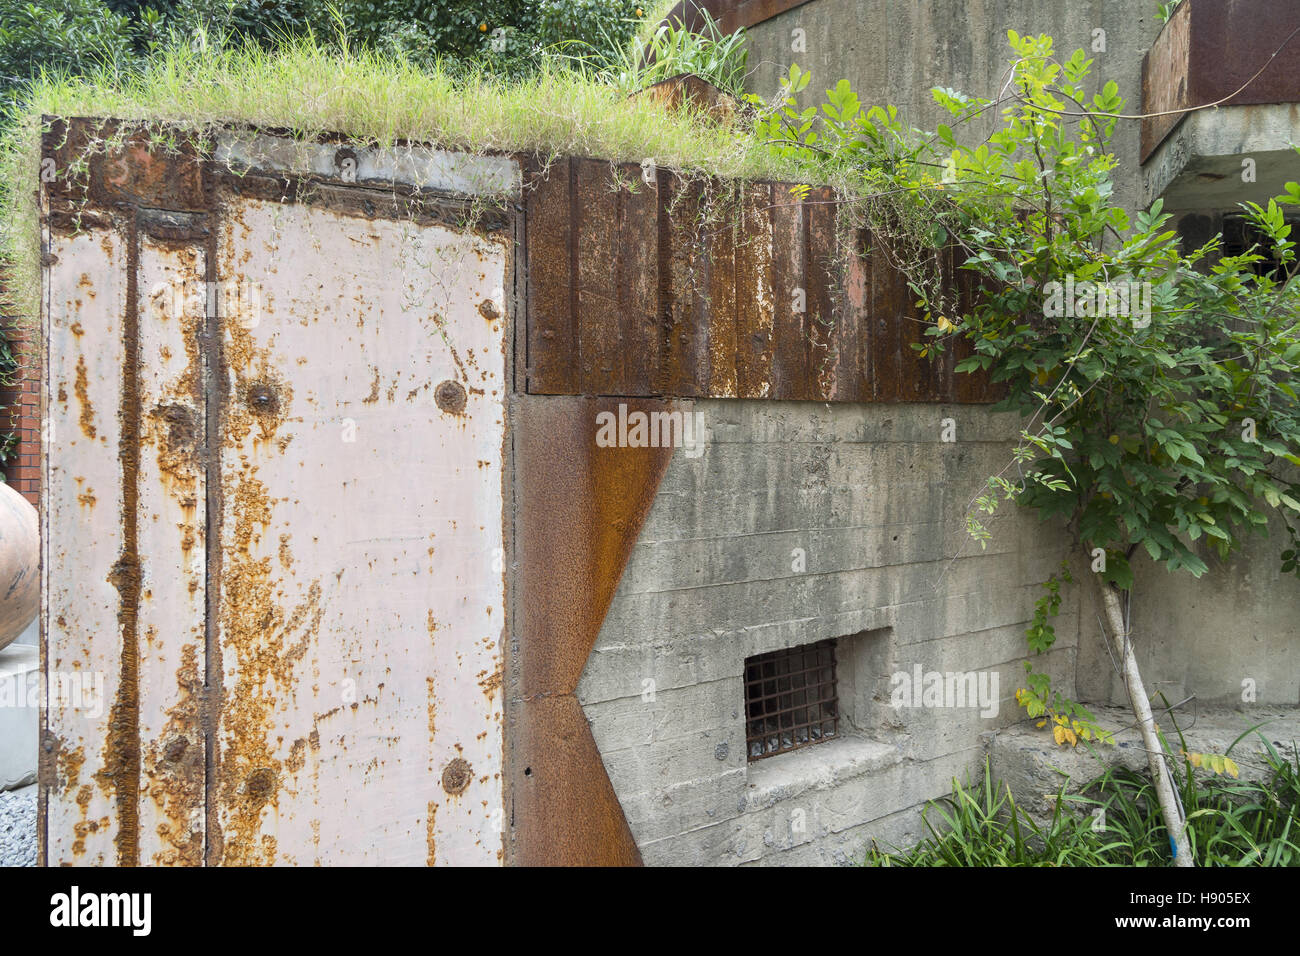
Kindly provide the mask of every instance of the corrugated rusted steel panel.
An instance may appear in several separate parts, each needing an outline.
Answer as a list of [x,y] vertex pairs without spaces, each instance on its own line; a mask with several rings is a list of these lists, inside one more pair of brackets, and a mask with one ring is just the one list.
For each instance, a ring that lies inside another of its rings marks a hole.
[[707,237],[708,224],[704,221],[706,197],[704,183],[688,182],[677,176],[661,172],[659,176],[664,208],[664,219],[661,225],[661,245],[670,250],[669,271],[664,274],[663,293],[670,312],[665,337],[664,371],[653,393],[692,397],[710,394],[710,339],[716,318],[707,294],[707,267],[716,254],[710,247]]
[[[952,374],[952,394],[956,401],[966,403],[985,403],[994,401],[1001,396],[990,380],[990,374],[981,368],[971,372],[955,372],[955,365],[975,353],[974,344],[963,335],[953,340],[951,351],[954,370]],[[955,283],[958,290],[959,316],[964,317],[972,312],[979,293],[979,279],[977,274],[969,270],[958,268],[955,274]],[[958,252],[955,257],[956,262],[964,261],[962,253]]]
[[902,401],[904,392],[902,351],[905,332],[905,314],[908,308],[909,294],[905,278],[893,265],[883,242],[875,232],[868,232],[867,244],[871,291],[868,316],[870,332],[871,366],[874,372],[873,400],[880,402]]
[[626,395],[646,395],[655,393],[653,386],[661,363],[660,280],[661,233],[659,228],[661,200],[658,189],[643,182],[639,164],[622,164],[619,168],[620,181],[628,185],[618,191],[619,229],[619,270],[616,284],[624,341],[623,369]]
[[572,228],[577,247],[577,349],[574,357],[578,365],[579,390],[586,394],[628,394],[629,384],[625,375],[624,362],[628,344],[625,340],[624,323],[628,320],[620,308],[618,283],[620,251],[618,184],[612,183],[609,163],[586,159],[574,159],[575,202]]
[[804,268],[807,250],[805,210],[803,204],[783,186],[773,186],[771,190],[771,290],[772,306],[770,387],[767,394],[770,398],[784,400],[815,398],[810,383],[812,375],[809,359],[811,334],[808,325],[808,277]]
[[871,274],[869,261],[860,254],[866,247],[867,240],[865,230],[856,230],[854,237],[855,247],[847,257],[842,276],[843,290],[835,315],[836,325],[834,337],[837,358],[834,401],[865,402],[875,400],[875,377],[872,361],[873,326],[870,320],[871,298]]
[[[950,358],[920,359],[910,344],[927,341],[905,278],[884,246],[866,244],[866,268],[838,247],[835,193],[821,187],[799,202],[784,184],[690,180],[659,170],[654,189],[629,188],[641,170],[635,165],[572,159],[566,200],[559,179],[539,180],[527,204],[529,274],[528,393],[649,397],[733,397],[828,401],[934,401],[954,399]],[[851,308],[844,298],[849,280],[857,282],[859,305]]]
[[[812,398],[825,401],[850,401],[856,378],[856,330],[846,330],[843,308],[836,305],[844,294],[840,273],[845,271],[839,260],[841,254],[836,234],[836,209],[834,191],[824,187],[811,190],[805,203],[806,225],[805,281],[812,380]],[[847,351],[847,356],[841,359],[841,350]]]
[[40,777],[45,807],[44,858],[48,865],[110,865],[133,862],[131,847],[119,821],[123,811],[134,818],[137,770],[129,752],[116,751],[114,745],[134,737],[134,687],[122,684],[122,648],[135,624],[126,608],[119,590],[125,542],[120,409],[125,365],[124,324],[134,281],[129,271],[131,231],[104,224],[76,234],[50,229],[44,270],[46,367],[43,386],[46,415],[41,510],[44,578],[42,618],[46,687],[64,686],[93,695],[80,701],[51,692],[44,710]]
[[[520,578],[514,603],[518,657],[511,669],[510,755],[512,862],[523,865],[626,864],[640,859],[574,691],[672,453],[671,447],[597,447],[597,415],[606,411],[618,415],[620,400],[521,396],[515,420],[516,502],[515,553],[518,557]],[[623,400],[628,412],[670,412],[671,404],[651,400]]]
[[774,307],[772,281],[773,246],[772,203],[772,183],[753,183],[742,186],[741,215],[735,246],[735,265],[737,349],[736,358],[738,397],[763,398],[770,397],[772,366]]
[[739,397],[737,362],[739,339],[736,300],[736,253],[739,203],[734,184],[710,184],[702,199],[702,264],[696,292],[699,303],[696,308],[701,321],[708,320],[708,352],[709,374],[707,396],[718,398]]
[[660,351],[659,306],[659,198],[655,187],[644,183],[639,165],[575,159],[575,195],[572,234],[577,236],[577,313],[578,347],[571,360],[578,364],[580,391],[589,394],[647,396],[655,393]]
[[527,290],[528,392],[535,394],[577,394],[580,390],[576,304],[578,245],[573,226],[577,198],[570,194],[576,161],[567,158],[555,160],[545,171],[534,166],[528,172],[524,194],[525,215],[527,220]]
[[223,671],[210,860],[229,864],[383,863],[492,864],[502,859],[502,634],[504,606],[502,567],[504,321],[489,317],[482,305],[508,284],[506,242],[411,219],[377,218],[327,201],[286,205],[241,195],[233,180],[224,201],[217,272],[226,280],[258,290],[261,314],[224,313],[226,397],[221,458],[221,549],[219,627]]

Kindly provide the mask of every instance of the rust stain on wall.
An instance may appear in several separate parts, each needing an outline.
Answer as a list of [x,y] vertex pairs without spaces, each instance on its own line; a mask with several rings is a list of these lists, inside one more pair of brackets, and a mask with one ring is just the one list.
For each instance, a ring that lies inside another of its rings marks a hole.
[[[576,685],[672,454],[672,448],[597,448],[595,416],[602,411],[617,412],[617,399],[522,398],[516,419],[516,553],[528,556],[521,564],[515,627],[519,650],[512,660],[509,777],[512,787],[512,862],[522,865],[626,865],[640,862],[638,852],[576,696]],[[642,411],[670,411],[670,403],[629,399],[629,408]]]

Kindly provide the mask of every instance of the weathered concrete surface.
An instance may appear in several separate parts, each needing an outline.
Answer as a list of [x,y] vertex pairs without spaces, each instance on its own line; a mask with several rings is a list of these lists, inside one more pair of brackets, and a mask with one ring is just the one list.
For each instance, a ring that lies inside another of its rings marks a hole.
[[[1151,692],[1162,691],[1171,702],[1193,695],[1201,704],[1293,706],[1300,702],[1300,652],[1296,611],[1300,608],[1300,578],[1281,574],[1277,553],[1286,547],[1287,533],[1280,520],[1270,522],[1268,538],[1257,537],[1225,566],[1207,552],[1203,554],[1211,569],[1199,580],[1182,573],[1173,574],[1143,558],[1135,562],[1135,586],[1132,597],[1133,641],[1141,672]],[[1076,683],[1083,699],[1126,705],[1122,680],[1115,673],[1100,633],[1091,589],[1081,597],[1082,615]]]
[[[707,425],[709,442],[701,457],[673,456],[577,690],[611,779],[646,864],[857,862],[872,837],[892,846],[915,837],[918,805],[948,792],[953,778],[977,774],[984,756],[980,733],[1017,719],[1013,694],[1023,673],[1024,631],[1043,582],[1061,563],[1064,542],[1056,530],[1021,512],[993,520],[994,539],[983,553],[967,536],[963,515],[986,476],[1007,465],[1015,420],[980,409],[943,405],[853,406],[713,400],[694,403]],[[863,633],[841,657],[840,687],[846,734],[840,739],[750,764],[745,753],[743,670],[745,657],[782,647]],[[996,671],[999,681],[997,712],[986,717],[979,708],[892,708],[891,677],[916,665],[928,672]],[[1059,642],[1043,663],[1061,688],[1071,692],[1078,614],[1068,599],[1058,620]],[[952,418],[957,442],[942,442],[943,420]]]
[[1200,210],[1238,210],[1238,204],[1249,201],[1267,206],[1268,200],[1282,194],[1287,181],[1300,181],[1300,155],[1289,145],[1300,136],[1300,102],[1251,106],[1235,106],[1190,114],[1157,149],[1143,167],[1141,201],[1145,206],[1163,197],[1165,211]]
[[[1050,34],[1063,57],[1081,46],[1094,61],[1090,90],[1114,79],[1130,113],[1142,111],[1142,61],[1162,27],[1154,5],[1126,0],[1066,0],[1052,5],[1026,0],[814,0],[749,29],[753,91],[772,96],[792,61],[813,72],[813,81],[800,98],[802,106],[821,100],[825,89],[847,76],[864,104],[894,103],[910,123],[928,129],[946,118],[928,92],[935,85],[995,97],[1005,81],[1009,58],[1006,31]],[[1185,689],[1207,701],[1239,701],[1243,678],[1255,678],[1259,703],[1290,705],[1300,702],[1300,656],[1296,646],[1300,583],[1279,577],[1277,555],[1287,539],[1279,524],[1267,538],[1255,538],[1226,566],[1212,559],[1210,571],[1200,581],[1138,563],[1138,588],[1133,598],[1136,649],[1144,675],[1153,686]],[[1114,137],[1116,202],[1133,212],[1164,194],[1167,210],[1236,210],[1239,202],[1276,196],[1286,181],[1300,179],[1300,157],[1286,145],[1300,139],[1300,115],[1295,104],[1226,107],[1190,115],[1170,134],[1144,167],[1139,164],[1141,133],[1139,121],[1120,120]],[[1084,614],[1077,681],[1081,697],[1119,704],[1125,701],[1112,673],[1091,609]],[[1242,182],[1242,158],[1256,159],[1256,184]],[[1104,30],[1105,52],[1094,51],[1094,30]],[[794,52],[795,30],[802,31],[806,52]]]

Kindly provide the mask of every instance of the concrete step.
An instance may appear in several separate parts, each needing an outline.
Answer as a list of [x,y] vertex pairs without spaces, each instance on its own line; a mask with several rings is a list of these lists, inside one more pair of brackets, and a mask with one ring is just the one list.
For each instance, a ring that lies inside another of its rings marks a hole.
[[14,643],[0,650],[0,791],[18,788],[35,782],[37,766],[40,685],[39,650],[36,646]]
[[[1148,760],[1130,710],[1116,707],[1091,707],[1099,725],[1114,732],[1116,745],[1083,744],[1076,747],[1056,746],[1049,729],[1039,729],[1032,720],[985,735],[993,777],[1009,785],[1019,805],[1035,817],[1050,815],[1057,792],[1064,786],[1067,793],[1075,793],[1110,767],[1119,766],[1146,773]],[[1261,734],[1282,758],[1294,761],[1300,734],[1300,708],[1253,707],[1247,710],[1215,709],[1181,710],[1175,715],[1190,752],[1223,754],[1250,727],[1263,724],[1234,746],[1230,755],[1239,767],[1241,779],[1259,781],[1269,776]],[[1174,749],[1180,745],[1170,716],[1157,714],[1157,723]],[[1208,769],[1197,773],[1210,776]]]

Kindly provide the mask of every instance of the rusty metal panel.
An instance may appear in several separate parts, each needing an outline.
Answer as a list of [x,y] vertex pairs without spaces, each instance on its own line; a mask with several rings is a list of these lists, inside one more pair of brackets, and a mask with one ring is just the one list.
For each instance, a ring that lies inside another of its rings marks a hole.
[[580,392],[591,394],[641,396],[654,395],[659,364],[659,196],[657,187],[644,182],[640,166],[575,158],[574,186],[576,198],[571,229],[577,244],[577,350],[572,360],[577,362]]
[[204,246],[149,235],[150,230],[164,234],[187,225],[171,216],[154,225],[142,211],[139,218],[137,279],[138,361],[136,368],[139,434],[136,535],[140,566],[140,596],[136,622],[138,655],[137,697],[140,770],[137,849],[143,865],[202,865],[205,839],[205,741],[200,719],[206,664],[206,505],[203,374],[200,340],[207,304],[207,264]]
[[593,160],[575,159],[575,213],[572,226],[577,247],[577,316],[578,338],[576,355],[580,391],[589,394],[629,394],[629,384],[624,373],[624,360],[627,344],[622,333],[625,317],[620,310],[619,279],[619,185],[610,182],[610,164]]
[[[1189,0],[1190,28],[1190,62],[1188,72],[1193,88],[1193,104],[1213,102],[1231,96],[1226,105],[1252,105],[1300,101],[1300,47],[1290,35],[1300,27],[1300,6],[1292,0]],[[1244,91],[1235,92],[1248,83]]]
[[738,333],[736,298],[736,248],[739,229],[737,219],[739,204],[734,185],[729,188],[726,184],[711,184],[702,207],[705,226],[703,244],[708,253],[703,257],[703,273],[700,277],[700,291],[704,301],[698,314],[708,319],[709,333],[709,364],[708,397],[739,397],[737,374]]
[[[951,356],[922,360],[910,346],[926,339],[906,280],[886,247],[864,239],[865,264],[839,245],[835,191],[821,186],[799,201],[786,184],[691,180],[660,169],[653,188],[641,188],[636,165],[572,158],[567,179],[534,176],[525,208],[528,266],[527,393],[664,398],[733,397],[825,401],[952,401]],[[849,285],[854,285],[857,303],[848,301]]]
[[218,632],[223,661],[209,860],[230,864],[384,863],[495,864],[503,857],[502,773],[504,324],[499,303],[484,307],[508,285],[506,239],[459,231],[434,223],[373,218],[323,203],[287,205],[232,193],[224,199],[217,269],[222,278],[258,290],[260,314],[223,314],[226,399],[221,456],[221,554]]
[[619,271],[617,284],[624,339],[624,379],[628,395],[652,394],[661,361],[660,293],[661,259],[664,255],[660,186],[651,186],[638,179],[642,171],[638,164],[622,164],[619,168],[620,181],[631,185],[619,190]]
[[123,395],[124,325],[128,295],[129,231],[105,226],[73,234],[51,231],[44,274],[47,371],[43,384],[46,413],[41,518],[45,580],[42,617],[46,686],[91,692],[89,700],[50,694],[45,703],[40,777],[46,805],[45,858],[48,864],[112,865],[119,862],[119,810],[125,801],[134,806],[134,772],[128,756],[112,748],[131,727],[133,701],[121,682],[119,664],[128,623],[120,613],[117,569],[124,554],[123,485],[119,454],[123,444],[119,408]]
[[1191,2],[1183,2],[1174,12],[1143,58],[1142,73],[1142,114],[1167,114],[1146,116],[1141,122],[1140,162],[1145,162],[1159,145],[1182,121],[1186,114],[1178,111],[1190,105],[1191,79],[1188,74],[1190,46]]
[[[1189,0],[1178,7],[1144,58],[1142,74],[1142,113],[1159,113],[1216,103],[1227,106],[1243,106],[1300,101],[1300,44],[1283,42],[1300,26],[1300,7],[1292,0]],[[1187,114],[1177,113],[1165,116],[1150,116],[1142,121],[1140,161],[1144,162]]]
[[871,368],[874,373],[872,399],[878,402],[901,401],[903,367],[901,353],[903,333],[903,316],[909,296],[904,278],[894,267],[883,242],[873,230],[868,235],[866,244],[870,275],[870,301],[868,317]]
[[824,187],[811,191],[807,205],[809,209],[809,254],[806,265],[809,315],[813,344],[815,387],[815,397],[828,402],[865,402],[863,387],[861,330],[858,325],[861,307],[861,281],[857,290],[858,300],[853,302],[854,265],[859,261],[852,248],[841,250],[837,229],[836,191]]

